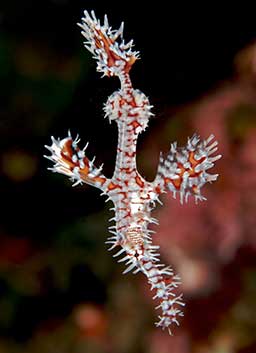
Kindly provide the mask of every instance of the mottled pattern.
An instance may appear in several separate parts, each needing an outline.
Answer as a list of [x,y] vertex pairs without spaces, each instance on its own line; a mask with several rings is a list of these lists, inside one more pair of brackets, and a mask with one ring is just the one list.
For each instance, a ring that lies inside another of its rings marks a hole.
[[78,137],[74,141],[70,135],[62,140],[52,139],[52,145],[47,147],[52,154],[46,157],[55,163],[51,170],[67,175],[76,183],[86,183],[101,189],[103,195],[107,195],[114,205],[113,209],[115,216],[110,220],[116,222],[108,228],[112,234],[105,243],[110,244],[110,250],[119,247],[119,251],[113,257],[124,255],[118,262],[125,262],[126,268],[123,273],[133,271],[133,273],[142,272],[147,278],[158,304],[157,309],[160,309],[159,319],[156,325],[171,332],[172,323],[178,324],[178,318],[183,315],[181,309],[183,305],[182,296],[175,293],[180,281],[179,277],[174,275],[172,269],[159,263],[158,246],[152,244],[152,231],[148,229],[149,223],[157,223],[156,219],[151,217],[151,212],[159,198],[160,194],[168,190],[172,191],[174,197],[179,194],[181,202],[188,200],[189,195],[193,195],[196,201],[205,199],[201,194],[201,188],[205,183],[216,180],[218,175],[212,175],[206,172],[221,155],[212,156],[217,149],[217,144],[212,134],[208,139],[201,141],[197,135],[189,138],[186,146],[179,148],[174,142],[166,158],[161,155],[156,177],[153,182],[146,181],[139,173],[136,166],[136,146],[139,133],[144,131],[152,114],[148,99],[142,92],[133,88],[130,80],[129,71],[138,57],[138,53],[132,50],[132,41],[126,44],[123,40],[123,23],[118,30],[110,29],[106,15],[102,26],[93,11],[89,14],[86,10],[80,26],[83,35],[86,39],[85,46],[93,55],[97,62],[97,70],[108,76],[118,76],[122,87],[109,97],[104,107],[105,116],[111,121],[115,120],[118,126],[118,141],[116,162],[114,173],[111,179],[106,178],[102,172],[102,167],[98,168],[86,157],[85,152],[87,145],[82,151],[78,147]]

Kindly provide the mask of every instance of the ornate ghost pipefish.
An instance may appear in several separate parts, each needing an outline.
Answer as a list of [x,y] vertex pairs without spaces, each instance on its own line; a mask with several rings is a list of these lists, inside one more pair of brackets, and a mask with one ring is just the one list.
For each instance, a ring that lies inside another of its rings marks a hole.
[[157,300],[160,311],[159,320],[155,325],[171,332],[170,328],[173,323],[179,325],[178,318],[183,316],[182,309],[184,305],[181,295],[175,295],[176,289],[180,283],[180,279],[169,266],[165,266],[159,263],[159,246],[153,245],[152,240],[153,231],[148,229],[149,223],[157,223],[157,220],[151,217],[151,212],[160,195],[168,190],[172,192],[174,197],[179,194],[181,203],[188,201],[189,195],[193,195],[196,201],[205,199],[201,194],[201,188],[205,183],[215,181],[219,175],[212,175],[207,172],[221,156],[213,156],[217,149],[217,144],[212,134],[205,140],[201,140],[196,134],[189,138],[185,147],[178,147],[176,142],[172,144],[170,150],[165,159],[161,154],[156,176],[153,182],[146,181],[137,170],[136,161],[136,148],[138,135],[147,128],[149,119],[152,115],[148,98],[139,90],[133,88],[129,74],[131,68],[138,58],[140,54],[133,50],[133,41],[125,43],[123,39],[123,22],[118,30],[112,30],[105,15],[103,26],[93,12],[89,13],[85,11],[80,26],[85,40],[84,45],[92,54],[97,63],[97,71],[102,72],[104,77],[118,76],[122,87],[109,97],[104,107],[105,116],[111,121],[115,121],[118,126],[118,142],[115,168],[112,178],[107,178],[102,172],[102,166],[98,168],[94,165],[94,160],[89,160],[85,154],[88,143],[83,150],[78,147],[79,138],[73,139],[70,133],[63,140],[52,138],[52,146],[45,146],[51,153],[47,158],[54,162],[52,171],[64,174],[70,177],[75,184],[86,183],[92,185],[100,189],[114,204],[113,210],[115,215],[110,221],[115,221],[115,225],[108,227],[111,234],[106,243],[111,245],[109,250],[119,247],[119,251],[113,257],[124,256],[117,262],[124,262],[127,266],[123,273],[131,271],[134,273],[141,272],[146,276],[151,289],[154,293],[153,299]]

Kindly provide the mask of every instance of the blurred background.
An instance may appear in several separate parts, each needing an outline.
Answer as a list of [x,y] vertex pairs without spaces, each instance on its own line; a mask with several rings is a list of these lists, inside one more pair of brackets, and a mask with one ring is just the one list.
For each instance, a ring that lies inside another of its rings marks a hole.
[[[1,171],[0,194],[1,199],[0,248],[0,353],[101,353],[252,353],[256,352],[256,126],[256,31],[255,12],[242,1],[226,10],[215,2],[204,7],[158,1],[150,5],[131,0],[127,2],[73,0],[0,0],[0,121]],[[160,219],[155,241],[161,245],[163,262],[171,264],[181,276],[186,305],[184,320],[171,338],[167,333],[154,328],[155,314],[152,299],[142,275],[122,275],[123,267],[113,259],[106,246],[108,219],[113,216],[97,189],[85,185],[73,188],[68,178],[47,171],[48,161],[43,159],[44,145],[50,143],[50,136],[65,137],[69,128],[74,136],[78,132],[84,145],[89,140],[88,157],[96,156],[96,164],[104,163],[104,172],[110,178],[114,168],[117,138],[117,127],[103,119],[102,107],[108,96],[119,87],[116,79],[101,79],[89,54],[83,47],[83,40],[76,25],[85,9],[94,9],[100,19],[106,12],[114,29],[125,20],[125,39],[133,39],[142,56],[131,71],[134,86],[149,96],[155,114],[146,132],[139,137],[138,166],[140,173],[149,180],[154,179],[160,150],[167,152],[172,141],[182,145],[195,131],[205,138],[213,132],[219,142],[219,149],[223,157],[213,170],[221,175],[217,182],[204,188],[204,194],[208,200],[196,206],[192,200],[182,207],[170,194],[163,197],[164,206],[156,209],[154,216]]]

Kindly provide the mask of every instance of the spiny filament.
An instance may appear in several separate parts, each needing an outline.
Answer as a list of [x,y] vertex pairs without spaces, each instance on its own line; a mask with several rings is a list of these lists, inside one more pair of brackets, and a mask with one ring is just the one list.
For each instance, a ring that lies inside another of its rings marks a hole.
[[158,251],[159,246],[153,245],[152,238],[153,231],[148,228],[150,223],[157,224],[157,220],[150,215],[155,207],[160,195],[169,190],[173,193],[174,198],[179,193],[181,203],[188,201],[189,195],[194,196],[196,202],[205,199],[201,194],[201,189],[205,183],[215,181],[219,175],[207,172],[221,156],[213,154],[217,151],[217,143],[212,135],[205,140],[201,140],[197,134],[188,139],[186,147],[177,147],[177,143],[172,144],[166,158],[161,155],[155,180],[151,183],[144,179],[137,170],[136,159],[136,148],[138,135],[146,129],[149,119],[152,115],[151,106],[147,97],[137,89],[133,88],[129,74],[131,67],[138,58],[138,52],[132,50],[133,41],[125,43],[123,39],[123,23],[117,31],[110,28],[106,15],[102,26],[93,11],[89,14],[86,10],[80,26],[83,35],[86,39],[85,46],[93,55],[97,62],[97,70],[108,76],[117,76],[120,81],[121,87],[109,97],[104,107],[105,116],[110,122],[115,121],[118,127],[118,141],[115,168],[112,178],[106,178],[102,171],[102,166],[96,167],[94,163],[94,159],[90,160],[85,154],[88,143],[83,150],[78,147],[79,138],[73,139],[70,132],[66,138],[60,140],[53,137],[51,146],[46,146],[52,155],[46,157],[55,163],[50,170],[69,176],[75,185],[82,183],[87,183],[98,188],[108,197],[106,201],[112,201],[113,205],[114,217],[109,220],[116,222],[108,228],[111,235],[106,242],[110,246],[109,250],[118,249],[114,257],[124,256],[117,262],[124,262],[127,267],[123,273],[131,272],[136,273],[141,272],[145,275],[153,293],[153,299],[158,302],[156,309],[160,310],[159,319],[155,326],[167,329],[170,334],[172,324],[179,325],[179,318],[183,316],[182,309],[184,305],[181,294],[176,295],[176,291],[180,283],[180,278],[174,274],[172,269],[161,264]]

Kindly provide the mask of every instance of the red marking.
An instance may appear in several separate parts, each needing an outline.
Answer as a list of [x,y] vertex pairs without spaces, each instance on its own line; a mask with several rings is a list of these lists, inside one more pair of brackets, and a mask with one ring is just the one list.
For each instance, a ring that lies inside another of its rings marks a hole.
[[122,167],[124,168],[120,168],[120,169],[121,172],[125,172],[127,174],[131,174],[135,169],[136,168]]
[[123,191],[121,191],[117,193],[124,196],[123,197],[122,202],[127,202],[127,193]]
[[179,179],[175,179],[171,180],[172,184],[176,187],[175,188],[179,190],[182,183],[183,179],[181,176]]
[[82,168],[80,169],[80,173],[86,176],[88,175],[89,171],[89,161],[87,157],[84,157],[83,160],[84,166],[85,164],[84,168]]
[[179,174],[180,176],[184,176],[183,175],[185,171],[189,171],[189,169],[185,169],[183,165],[184,164],[178,163],[177,164],[178,168],[181,170]]
[[159,194],[161,193],[161,189],[159,185],[155,187],[155,191],[158,195]]
[[[107,178],[98,176],[88,178],[88,175],[90,171],[89,165],[89,161],[87,157],[83,158],[84,167],[80,169],[80,166],[79,161],[75,162],[72,161],[72,157],[74,154],[74,149],[72,145],[73,142],[71,138],[69,138],[64,145],[61,151],[61,156],[65,163],[66,163],[72,172],[75,167],[79,167],[79,174],[82,180],[86,182],[87,181],[103,184],[105,183],[106,179]],[[76,152],[79,152],[79,148],[76,148]]]
[[201,159],[197,160],[194,158],[195,153],[193,152],[189,152],[189,161],[192,167],[193,168],[194,168],[198,165],[202,163],[206,158],[207,157],[202,157]]
[[66,163],[71,167],[74,166],[74,162],[72,160],[73,151],[72,146],[72,142],[73,142],[71,138],[69,138],[65,143],[62,148],[61,152],[61,156]]
[[[96,47],[99,49],[100,49],[103,47],[107,54],[108,58],[108,65],[109,67],[114,66],[116,61],[119,60],[123,60],[123,59],[114,53],[110,48],[110,46],[114,44],[114,41],[113,41],[108,37],[105,36],[100,29],[96,29],[95,27],[96,34],[97,33],[100,38],[99,40],[96,36],[94,38]],[[102,40],[103,44],[101,42]]]
[[141,187],[144,187],[144,183],[141,178],[137,175],[136,174],[135,180],[137,184]]
[[195,170],[196,166],[197,166],[203,162],[206,158],[207,157],[203,157],[198,160],[197,161],[194,157],[195,153],[194,152],[190,152],[189,155],[189,161],[192,167],[192,170],[188,170],[190,175],[190,177],[195,177],[199,176],[202,172],[203,171],[197,172],[195,172]]
[[[120,60],[124,61],[125,60],[110,49],[110,46],[114,44],[114,41],[112,40],[108,37],[103,34],[101,30],[94,27],[94,29],[97,34],[100,38],[94,37],[96,47],[99,49],[103,47],[107,54],[108,60],[108,67],[110,67],[116,65],[116,60]],[[127,73],[129,72],[132,66],[137,59],[135,56],[131,56],[128,62],[126,62],[124,70],[126,74]],[[103,44],[101,42],[102,40]]]
[[189,173],[190,178],[191,177],[195,177],[199,176],[202,172],[203,171],[197,172],[193,171],[195,170],[190,170]]
[[126,63],[125,70],[126,73],[130,73],[129,72],[132,66],[135,62],[137,59],[135,56],[131,56],[128,62]]
[[121,97],[119,101],[119,106],[120,108],[126,103],[128,102],[123,98]]
[[125,155],[128,157],[134,157],[136,155],[136,151],[132,152],[125,152]]
[[122,218],[122,219],[125,218],[131,217],[131,211],[126,207],[120,207],[116,209],[117,214],[119,210],[120,211],[126,211],[126,213]]
[[129,125],[133,125],[131,126],[135,129],[134,130],[138,127],[139,127],[143,126],[139,123],[138,122],[137,120],[133,120]]
[[94,177],[93,180],[95,180],[95,181],[100,183],[103,184],[105,183],[106,179],[105,177],[101,177],[97,176],[99,177]]
[[121,186],[117,184],[115,184],[112,182],[110,182],[108,186],[108,190],[110,191],[111,190],[115,190],[113,189],[120,188],[121,190]]
[[126,218],[131,217],[131,211],[127,209],[126,211],[126,215],[122,218]]
[[164,178],[164,182],[167,183],[171,182],[172,180],[172,179],[165,177]]
[[130,95],[132,99],[129,103],[129,105],[131,105],[133,107],[138,107],[138,106],[135,101],[134,97],[131,93]]
[[179,190],[182,182],[182,177],[181,177],[178,179],[164,178],[164,181],[166,184],[171,182],[177,190]]
[[138,117],[139,114],[137,112],[135,113],[129,113],[129,115],[128,116],[132,118],[132,117],[136,117],[134,118]]
[[65,154],[72,155],[73,151],[72,148],[72,144],[73,142],[71,138],[68,138],[64,145],[63,144],[62,152]]
[[[189,168],[184,168],[183,164],[179,163],[177,163],[178,168],[180,169],[179,178],[177,179],[164,178],[165,183],[167,183],[172,182],[172,183],[177,190],[179,190],[183,180],[183,176],[185,172],[188,172],[189,173],[189,177],[199,177],[197,176],[201,175],[202,171],[198,172],[195,171],[196,166],[197,166],[204,161],[206,157],[203,157],[199,159],[201,160],[196,160],[194,156],[196,154],[193,152],[189,152],[189,157],[188,159],[190,163],[191,167]],[[192,189],[193,189],[195,193],[196,193],[198,189],[195,185],[195,189],[193,186]]]
[[124,225],[122,226],[117,227],[117,230],[120,231],[122,229],[126,228],[128,226]]
[[197,186],[195,185],[193,185],[192,187],[192,191],[193,190],[196,195],[198,192],[199,191]]

